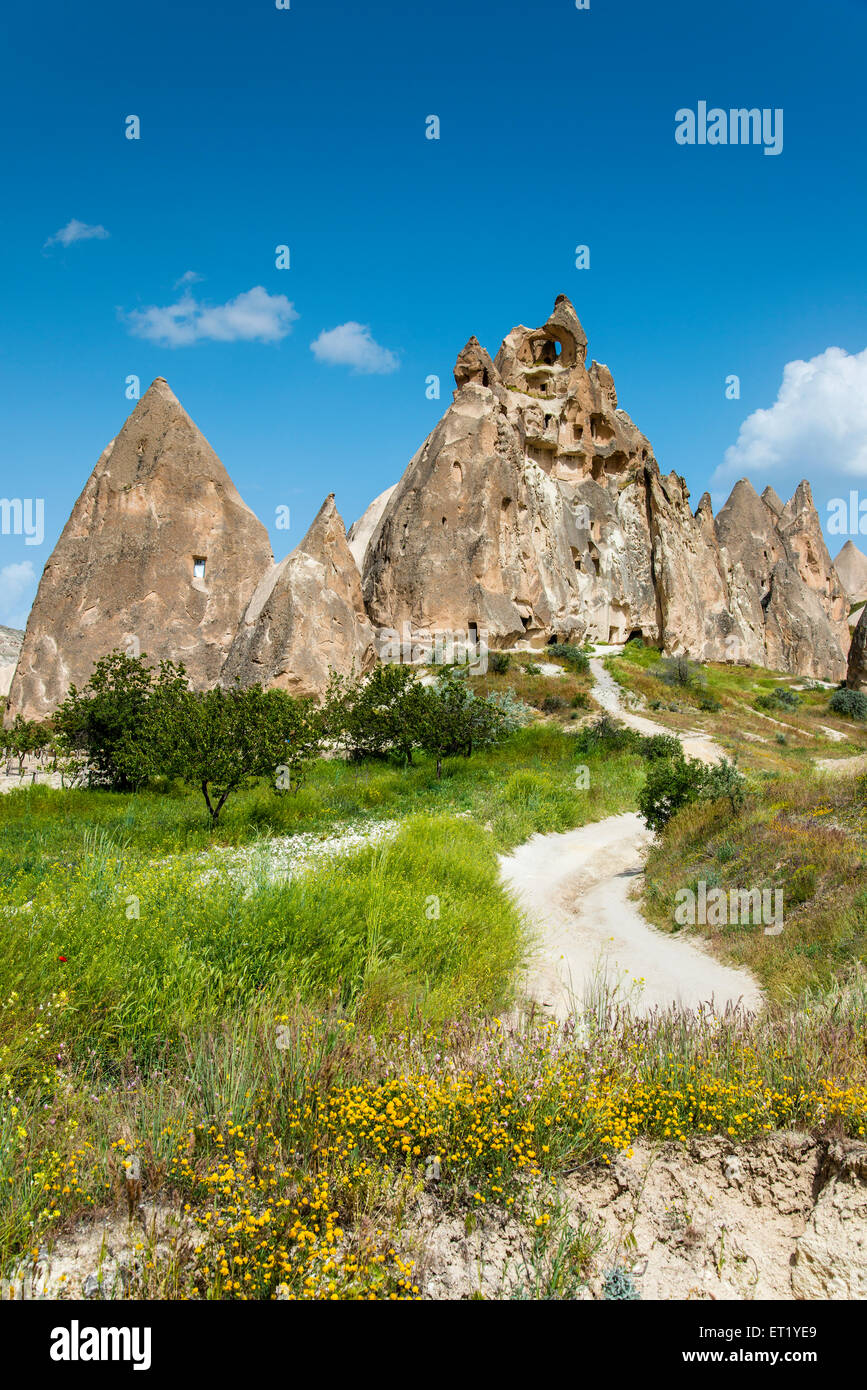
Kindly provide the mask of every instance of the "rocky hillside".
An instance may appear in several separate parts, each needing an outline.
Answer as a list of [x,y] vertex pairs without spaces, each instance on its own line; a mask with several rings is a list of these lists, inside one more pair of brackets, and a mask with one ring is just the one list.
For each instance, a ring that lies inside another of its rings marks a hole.
[[716,519],[706,493],[693,514],[683,478],[661,472],[649,442],[619,405],[610,369],[587,358],[587,338],[570,301],[562,294],[540,329],[513,328],[494,360],[474,337],[457,357],[454,400],[395,486],[379,496],[346,535],[331,495],[293,555],[275,566],[265,529],[242,500],[217,456],[161,377],[156,379],[97,463],[46,566],[25,635],[5,715],[48,716],[72,684],[84,685],[97,659],[114,648],[184,662],[197,689],[221,680],[277,684],[301,693],[322,693],[329,670],[368,669],[376,632],[410,629],[416,639],[434,632],[479,633],[494,647],[589,639],[618,642],[637,634],[667,650],[705,660],[741,661],[838,681],[846,672],[848,597],[827,552],[808,483],[803,482],[785,506],[770,487],[760,496],[742,479]]
[[803,482],[785,507],[770,488],[760,498],[746,479],[739,482],[716,521],[706,493],[693,514],[683,478],[661,474],[650,443],[618,404],[612,374],[602,363],[586,363],[587,338],[570,301],[561,294],[548,321],[538,329],[514,328],[493,360],[474,337],[456,359],[454,401],[414,458],[384,508],[363,556],[364,593],[371,619],[382,628],[409,623],[415,631],[485,629],[493,646],[509,646],[518,639],[623,641],[635,634],[705,660],[741,660],[838,680],[845,673],[847,599],[828,554],[808,484]]

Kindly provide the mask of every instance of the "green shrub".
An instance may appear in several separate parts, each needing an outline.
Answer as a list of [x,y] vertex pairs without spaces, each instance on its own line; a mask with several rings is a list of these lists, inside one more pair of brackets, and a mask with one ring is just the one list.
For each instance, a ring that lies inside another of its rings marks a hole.
[[640,749],[642,740],[640,734],[621,725],[608,714],[603,713],[591,724],[579,730],[574,739],[576,751],[579,755],[589,755],[599,751],[621,752],[628,751],[637,753]]
[[685,759],[682,754],[675,759],[652,761],[638,799],[639,809],[649,828],[655,831],[662,830],[679,810],[697,800],[704,782],[705,768],[698,760]]
[[511,662],[511,657],[510,653],[501,651],[494,651],[489,654],[489,667],[492,673],[497,674],[505,674],[509,670]]
[[867,719],[867,694],[846,688],[842,688],[834,692],[829,701],[829,710],[846,718],[861,720]]
[[562,661],[573,671],[577,673],[585,673],[589,668],[589,659],[586,653],[580,648],[573,644],[565,643],[554,643],[549,646],[548,650],[551,656]]
[[721,703],[714,697],[710,696],[705,696],[700,699],[699,706],[700,710],[704,712],[719,712],[722,707]]
[[558,694],[546,694],[543,699],[540,707],[544,713],[553,713],[567,708],[567,700]]
[[641,737],[639,751],[642,757],[649,761],[664,758],[676,758],[682,755],[682,747],[678,738],[672,735],[657,734]]
[[801,699],[798,693],[786,687],[779,687],[770,692],[763,693],[757,696],[754,702],[755,708],[765,711],[795,711],[800,707]]
[[534,716],[534,710],[528,704],[518,698],[511,687],[503,691],[498,691],[487,696],[487,703],[502,713],[501,735],[507,736],[533,722]]
[[813,898],[816,891],[818,871],[815,865],[809,864],[800,866],[795,871],[790,882],[785,889],[786,906],[797,906]]

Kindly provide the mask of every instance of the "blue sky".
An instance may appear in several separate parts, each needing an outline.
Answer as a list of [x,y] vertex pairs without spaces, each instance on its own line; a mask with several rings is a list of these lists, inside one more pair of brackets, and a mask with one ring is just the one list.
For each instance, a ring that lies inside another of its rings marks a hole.
[[[867,300],[863,249],[867,207],[862,92],[867,13],[863,0],[716,4],[593,1],[580,12],[571,0],[485,0],[409,5],[392,0],[292,0],[288,12],[268,0],[66,6],[52,1],[5,16],[2,128],[5,200],[2,260],[2,495],[45,498],[45,543],[0,534],[0,622],[22,625],[44,563],[98,455],[129,413],[125,378],[165,376],[270,532],[278,559],[295,544],[331,489],[348,525],[374,495],[396,480],[451,398],[453,360],[472,332],[493,352],[514,323],[542,323],[560,291],[571,296],[590,340],[590,354],[613,370],[620,402],[651,440],[663,470],[683,473],[696,501],[708,485],[718,500],[743,471],[786,496],[808,475],[824,520],[826,500],[859,487],[867,465]],[[675,111],[708,106],[784,109],[784,150],[769,158],[760,147],[677,145]],[[291,507],[290,532],[274,529],[277,507]],[[428,375],[442,378],[442,400],[425,398]],[[125,139],[126,116],[140,117],[141,139]],[[590,269],[575,268],[577,244],[590,246]],[[440,117],[440,140],[425,139],[425,118]],[[290,246],[290,269],[275,268],[275,247]],[[740,399],[726,399],[725,378],[740,377]],[[168,323],[186,342],[153,341]],[[773,414],[785,367],[799,361]]]

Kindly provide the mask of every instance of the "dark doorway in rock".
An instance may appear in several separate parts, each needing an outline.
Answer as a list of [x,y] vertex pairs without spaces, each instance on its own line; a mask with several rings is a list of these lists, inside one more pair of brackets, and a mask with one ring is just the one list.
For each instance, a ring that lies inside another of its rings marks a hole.
[[470,645],[474,648],[478,646],[478,626],[476,622],[468,622],[468,633]]
[[643,632],[641,628],[633,628],[630,632],[627,638],[627,642],[636,641],[643,641]]

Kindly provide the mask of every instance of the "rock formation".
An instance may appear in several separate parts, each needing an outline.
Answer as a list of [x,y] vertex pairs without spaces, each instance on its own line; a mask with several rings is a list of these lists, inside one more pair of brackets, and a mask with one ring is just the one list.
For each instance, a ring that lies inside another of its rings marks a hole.
[[848,657],[846,680],[846,685],[850,688],[856,690],[863,690],[867,685],[867,605],[861,611],[860,616],[853,632]]
[[834,561],[834,566],[850,603],[856,603],[867,599],[867,557],[855,545],[852,540],[847,540]]
[[24,633],[19,630],[0,625],[0,696],[8,695],[16,667],[19,659]]
[[330,493],[298,547],[263,576],[254,593],[225,662],[221,680],[226,686],[236,681],[245,686],[256,682],[285,689],[296,695],[321,695],[326,688],[330,667],[344,674],[367,672],[375,662],[374,633],[364,609],[359,572],[349,548],[343,523]]
[[98,658],[114,648],[183,661],[196,688],[215,683],[257,583],[273,562],[266,530],[242,500],[219,459],[162,378],[157,378],[136,406],[116,438],[103,453],[78,500],[43,573],[28,624],[6,711],[7,724],[19,712],[30,718],[46,717],[74,684],[84,686]]
[[456,359],[454,400],[415,456],[375,522],[363,561],[364,594],[369,614],[377,628],[409,628],[418,633],[484,631],[491,646],[507,647],[522,639],[537,647],[553,639],[623,641],[637,632],[669,650],[707,660],[742,660],[838,679],[843,675],[848,638],[845,594],[828,555],[807,483],[785,505],[769,487],[761,499],[746,481],[739,482],[715,522],[707,494],[693,515],[683,479],[661,474],[649,442],[619,406],[610,370],[595,361],[586,366],[587,338],[571,304],[562,294],[542,328],[513,328],[493,360],[474,337]]
[[367,550],[378,533],[381,520],[388,502],[397,485],[393,485],[373,499],[360,518],[356,520],[350,528],[347,537],[350,551],[360,572],[362,573]]
[[[693,514],[683,478],[661,474],[650,443],[619,405],[610,370],[587,357],[587,338],[570,301],[562,294],[540,329],[513,328],[493,359],[474,336],[457,356],[454,399],[397,484],[376,498],[346,536],[331,495],[298,548],[275,567],[265,529],[241,499],[223,466],[162,378],[158,377],[99,459],[44,570],[11,685],[5,716],[46,717],[74,684],[84,686],[98,658],[115,648],[184,662],[196,689],[219,681],[274,684],[299,692],[321,694],[330,669],[364,671],[372,664],[375,629],[423,640],[436,633],[482,637],[492,648],[570,640],[622,641],[639,634],[670,652],[707,660],[740,660],[836,681],[846,673],[848,595],[829,557],[807,482],[784,504],[770,486],[760,496],[742,479],[715,519],[706,493]],[[867,681],[867,629],[853,643],[850,679]],[[849,586],[867,563],[851,544],[840,553]]]

